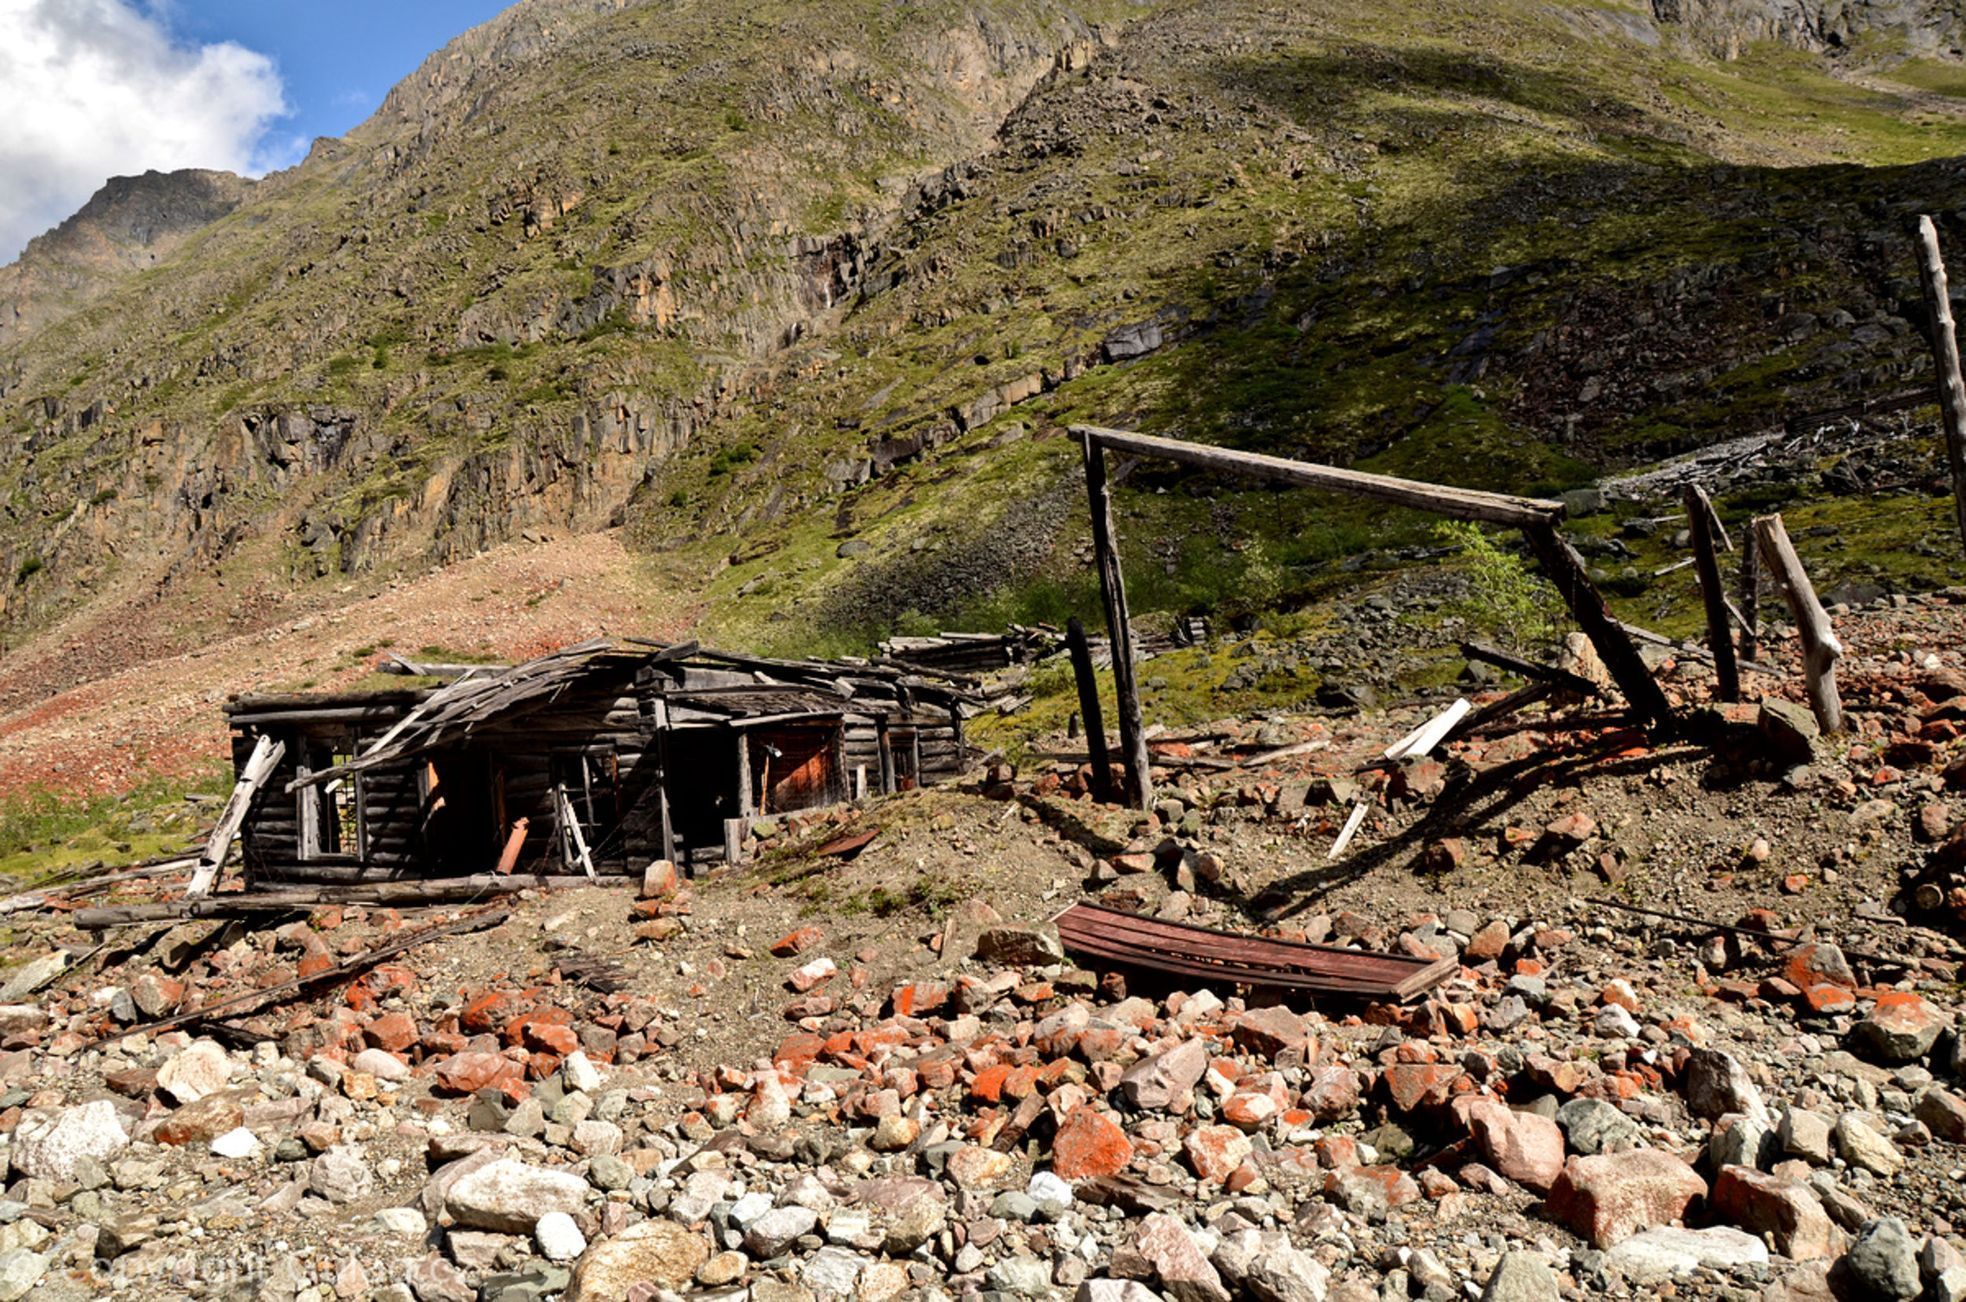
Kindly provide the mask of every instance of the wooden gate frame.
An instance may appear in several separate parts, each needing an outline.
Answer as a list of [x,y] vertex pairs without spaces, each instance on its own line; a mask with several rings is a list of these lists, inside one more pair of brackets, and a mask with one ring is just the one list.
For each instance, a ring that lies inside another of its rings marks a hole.
[[1655,735],[1670,735],[1676,726],[1671,707],[1623,626],[1611,615],[1579,555],[1555,528],[1566,512],[1561,502],[1435,484],[1088,425],[1070,426],[1083,448],[1095,557],[1111,643],[1121,749],[1130,805],[1143,810],[1153,803],[1150,767],[1134,670],[1134,645],[1116,539],[1106,469],[1107,450],[1164,459],[1203,469],[1258,477],[1296,486],[1331,490],[1462,520],[1517,528],[1635,713]]

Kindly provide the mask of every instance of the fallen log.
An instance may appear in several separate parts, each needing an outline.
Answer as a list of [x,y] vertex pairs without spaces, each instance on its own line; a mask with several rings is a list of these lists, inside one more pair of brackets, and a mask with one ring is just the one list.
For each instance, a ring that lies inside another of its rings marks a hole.
[[515,876],[498,878],[476,875],[471,877],[425,881],[338,885],[234,893],[197,899],[76,910],[71,921],[81,930],[102,930],[119,926],[198,918],[241,917],[306,909],[325,904],[424,905],[471,902],[530,889],[550,890],[592,885],[586,877]]
[[321,972],[177,1014],[167,1018],[122,1029],[90,1041],[85,1048],[140,1034],[152,1034],[216,1018],[247,1015],[302,990],[328,985],[353,975],[384,960],[444,936],[487,930],[502,924],[510,915],[507,910],[488,910],[420,931],[350,958]]

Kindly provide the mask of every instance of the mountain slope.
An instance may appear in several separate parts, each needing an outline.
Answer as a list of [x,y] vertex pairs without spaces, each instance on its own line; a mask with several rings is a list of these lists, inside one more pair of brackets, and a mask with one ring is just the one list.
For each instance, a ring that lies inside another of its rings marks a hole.
[[[853,641],[916,612],[1055,612],[1084,602],[1065,421],[1091,418],[1522,490],[1568,488],[1595,472],[1905,387],[1922,357],[1905,224],[1913,211],[1966,209],[1956,157],[1966,149],[1953,66],[1914,56],[1953,39],[1943,7],[1760,5],[1254,3],[629,4],[528,0],[434,56],[366,123],[189,236],[166,262],[0,355],[6,418],[5,623],[20,631],[65,624],[59,642],[118,664],[516,538],[628,525],[666,596],[697,595],[715,632],[761,642]],[[1234,599],[1414,527],[1336,512],[1289,525],[1273,497],[1187,489],[1137,497],[1142,610]]]

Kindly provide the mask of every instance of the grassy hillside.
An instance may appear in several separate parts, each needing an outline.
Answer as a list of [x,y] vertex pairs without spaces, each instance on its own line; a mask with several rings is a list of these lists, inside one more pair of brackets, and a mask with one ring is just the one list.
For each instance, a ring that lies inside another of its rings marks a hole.
[[[0,359],[8,420],[5,618],[16,630],[140,606],[180,641],[523,535],[628,525],[665,597],[696,595],[712,636],[781,650],[856,647],[889,629],[1089,609],[1070,421],[1091,420],[1516,491],[1558,491],[1627,465],[1903,389],[1924,375],[1909,218],[1933,210],[1953,244],[1966,240],[1966,110],[1955,69],[1872,39],[1834,56],[1758,44],[1728,62],[1635,4],[1262,3],[650,4],[599,16],[560,0],[530,0],[425,67],[364,128],[275,179],[160,269]],[[1309,601],[1353,572],[1432,543],[1428,522],[1141,469],[1122,492],[1135,607],[1240,614]],[[1856,511],[1849,538],[1863,565],[1904,528]],[[1943,560],[1919,558],[1915,581],[1946,580]]]

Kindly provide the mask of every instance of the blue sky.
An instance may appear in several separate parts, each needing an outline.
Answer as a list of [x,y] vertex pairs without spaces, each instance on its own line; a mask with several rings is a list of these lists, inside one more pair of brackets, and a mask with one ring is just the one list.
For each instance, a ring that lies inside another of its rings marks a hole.
[[455,35],[497,14],[510,0],[0,0],[0,265],[12,260],[29,239],[72,215],[109,177],[196,167],[257,174],[300,161],[315,136],[343,134],[373,113],[390,87]]
[[280,78],[291,115],[274,123],[270,135],[300,142],[300,154],[318,136],[343,134],[370,115],[393,85],[456,35],[496,15],[513,0],[148,0],[145,6],[182,42],[199,45],[231,42],[270,57]]

